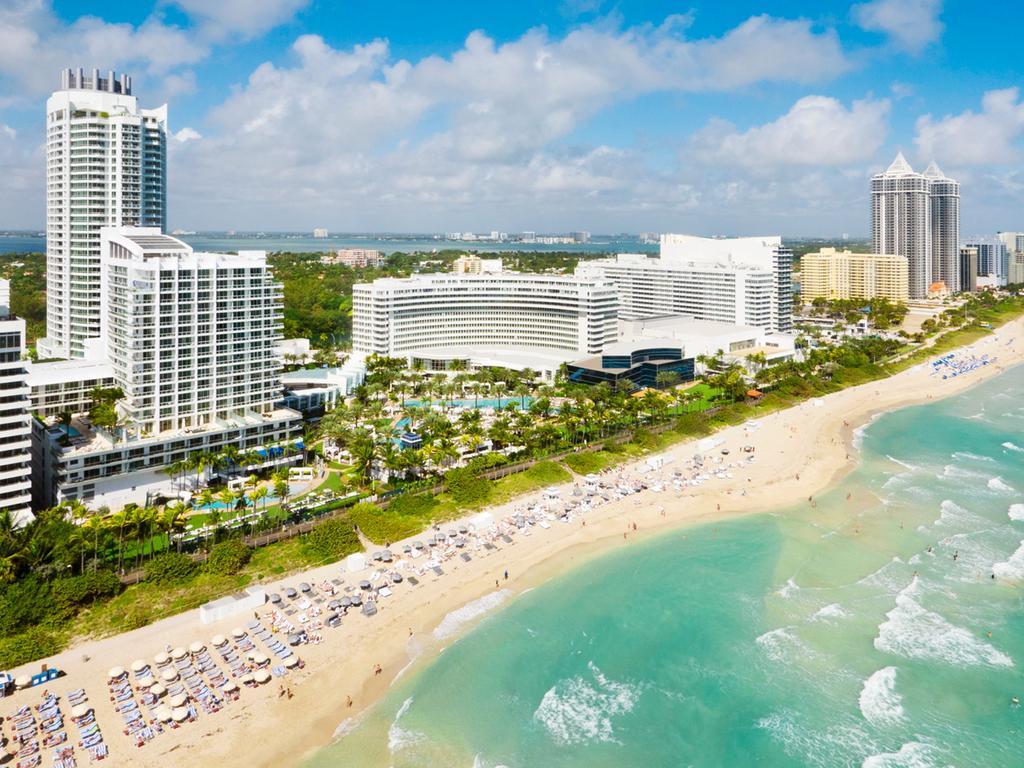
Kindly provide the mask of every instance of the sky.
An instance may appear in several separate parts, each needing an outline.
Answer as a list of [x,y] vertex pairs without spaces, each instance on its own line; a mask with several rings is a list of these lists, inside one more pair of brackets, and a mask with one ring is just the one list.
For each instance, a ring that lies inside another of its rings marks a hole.
[[1024,97],[1019,90],[1023,4],[932,0],[663,2],[652,0],[518,0],[514,3],[309,0],[0,0],[0,229],[38,229],[45,223],[44,102],[67,66],[127,72],[143,108],[169,104],[169,227],[197,230],[383,232],[501,231],[684,232],[697,234],[868,235],[870,178],[901,152],[920,170],[932,159],[961,183],[962,234],[1024,229]]

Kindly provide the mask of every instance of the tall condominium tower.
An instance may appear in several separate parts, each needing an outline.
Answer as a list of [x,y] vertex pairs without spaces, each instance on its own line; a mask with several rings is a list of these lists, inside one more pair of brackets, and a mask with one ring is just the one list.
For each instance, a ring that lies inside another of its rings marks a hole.
[[154,110],[139,109],[129,76],[78,69],[63,71],[60,88],[47,100],[47,336],[37,345],[41,358],[81,358],[90,355],[90,340],[100,336],[100,228],[104,226],[127,226],[166,227],[166,155],[167,105]]
[[26,379],[26,365],[22,358],[25,334],[25,322],[10,313],[9,281],[0,280],[0,513],[9,515],[10,522],[17,527],[32,520],[30,509],[31,491],[31,425],[29,389]]
[[915,172],[900,152],[887,170],[872,177],[872,249],[874,253],[902,255],[908,259],[909,294],[912,299],[926,297],[931,283],[942,279],[952,292],[960,289],[958,265],[959,253],[959,183],[948,178],[932,163],[925,174]]
[[929,222],[931,246],[931,268],[933,281],[943,281],[951,292],[958,292],[962,290],[959,266],[959,254],[960,188],[959,183],[945,176],[934,161],[928,167],[924,174],[929,184]]

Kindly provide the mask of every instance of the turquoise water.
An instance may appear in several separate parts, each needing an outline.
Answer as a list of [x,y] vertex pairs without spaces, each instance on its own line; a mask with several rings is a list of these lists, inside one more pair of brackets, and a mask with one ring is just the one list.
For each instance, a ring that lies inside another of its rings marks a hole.
[[1019,586],[1024,570],[1024,367],[954,398],[881,416],[862,434],[862,464],[832,491],[794,509],[684,530],[601,557],[511,601],[445,649],[435,662],[399,680],[387,697],[341,738],[310,761],[310,767],[547,766],[562,768],[621,766],[865,766],[1024,766],[1024,712],[1011,699],[1024,696],[1024,614]]

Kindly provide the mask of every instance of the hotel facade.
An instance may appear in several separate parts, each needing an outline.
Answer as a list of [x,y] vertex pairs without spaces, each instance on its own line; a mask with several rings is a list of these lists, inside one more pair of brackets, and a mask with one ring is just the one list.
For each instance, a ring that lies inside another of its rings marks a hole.
[[7,280],[0,280],[0,513],[8,514],[11,525],[19,527],[31,520],[31,425],[29,389],[26,379],[26,369],[22,357],[24,351],[25,321],[11,314],[9,284]]
[[839,251],[833,248],[822,248],[819,252],[806,254],[801,260],[801,298],[808,302],[818,298],[867,300],[883,298],[896,303],[906,303],[909,299],[908,261],[905,256],[853,253],[847,250]]
[[384,278],[353,286],[353,351],[360,353],[402,357],[429,370],[443,370],[456,360],[468,360],[472,366],[495,365],[553,373],[561,363],[584,354],[593,354],[617,339],[618,296],[615,286],[607,280],[576,276],[510,273],[486,274],[427,274],[404,278]]

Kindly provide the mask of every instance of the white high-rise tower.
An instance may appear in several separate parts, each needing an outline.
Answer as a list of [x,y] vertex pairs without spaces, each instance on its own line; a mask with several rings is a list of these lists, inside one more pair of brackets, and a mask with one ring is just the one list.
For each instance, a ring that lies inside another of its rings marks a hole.
[[909,294],[912,299],[925,298],[932,282],[942,280],[951,291],[958,292],[961,288],[958,266],[959,248],[959,183],[945,176],[933,161],[924,174],[915,172],[900,152],[887,170],[872,177],[872,249],[874,253],[902,255],[908,259]]
[[928,167],[924,174],[929,184],[929,221],[931,248],[931,272],[933,281],[943,281],[950,291],[956,293],[962,290],[959,263],[959,214],[960,192],[959,183],[945,176],[934,161]]
[[128,76],[80,69],[63,71],[60,88],[47,100],[47,336],[37,345],[41,358],[81,358],[90,354],[90,340],[100,336],[100,228],[104,226],[145,226],[166,229],[166,157],[167,107],[147,111],[139,108]]

